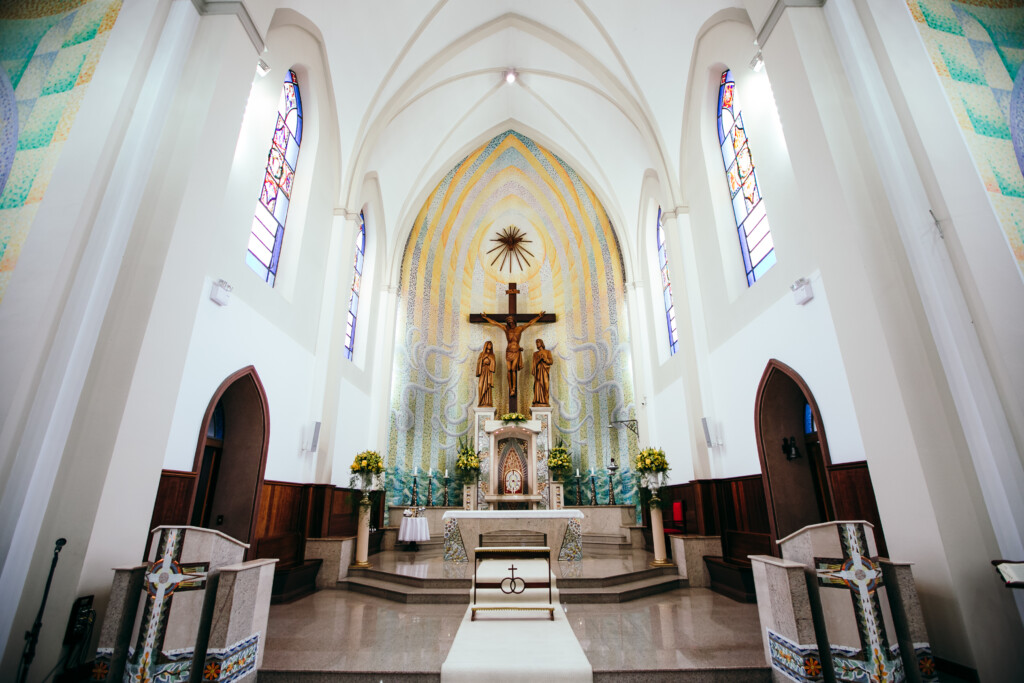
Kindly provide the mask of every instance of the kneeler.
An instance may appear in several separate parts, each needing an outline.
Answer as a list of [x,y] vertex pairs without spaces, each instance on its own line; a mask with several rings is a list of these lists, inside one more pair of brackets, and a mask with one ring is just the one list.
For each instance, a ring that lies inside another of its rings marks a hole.
[[471,620],[475,620],[480,612],[502,612],[504,617],[516,613],[542,612],[553,622],[555,608],[558,604],[550,562],[550,547],[483,547],[475,549],[475,565],[471,604]]

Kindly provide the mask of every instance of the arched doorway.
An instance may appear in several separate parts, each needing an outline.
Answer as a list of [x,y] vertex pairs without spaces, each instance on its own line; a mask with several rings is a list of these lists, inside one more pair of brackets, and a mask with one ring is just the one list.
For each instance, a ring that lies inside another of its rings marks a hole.
[[823,422],[813,394],[798,373],[780,361],[773,359],[768,362],[758,387],[755,408],[755,431],[774,550],[776,541],[808,525],[835,519],[833,500],[827,469],[831,463]]
[[248,366],[229,376],[213,395],[205,413],[197,446],[193,469],[196,474],[190,510],[190,524],[222,532],[245,543],[251,543],[264,476],[269,438],[269,413],[265,391],[254,367]]

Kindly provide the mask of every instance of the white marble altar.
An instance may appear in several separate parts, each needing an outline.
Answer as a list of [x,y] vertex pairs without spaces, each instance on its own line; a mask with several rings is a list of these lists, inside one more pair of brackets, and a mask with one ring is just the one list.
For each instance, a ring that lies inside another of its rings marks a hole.
[[463,510],[449,511],[444,514],[445,561],[473,562],[475,549],[479,543],[480,535],[491,532],[505,530],[528,531],[544,533],[551,551],[551,561],[576,561],[582,558],[582,534],[581,525],[584,515],[578,510],[481,510],[471,511]]

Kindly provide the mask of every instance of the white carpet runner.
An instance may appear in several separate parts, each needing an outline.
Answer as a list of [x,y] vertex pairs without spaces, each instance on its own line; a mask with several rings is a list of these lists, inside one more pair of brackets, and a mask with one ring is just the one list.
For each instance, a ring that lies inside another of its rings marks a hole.
[[[554,621],[548,611],[480,611],[472,621],[472,603],[467,610],[441,671],[441,683],[496,682],[532,682],[540,681],[589,682],[593,680],[592,669],[561,607],[552,574],[552,598]],[[482,560],[477,575],[481,581],[499,581],[510,574],[509,566],[514,563],[516,576],[531,584],[543,582],[548,571],[548,563],[544,560],[505,560]],[[506,594],[497,589],[479,589],[477,595],[478,605],[505,606],[539,606],[548,604],[548,589],[531,587],[520,593]]]

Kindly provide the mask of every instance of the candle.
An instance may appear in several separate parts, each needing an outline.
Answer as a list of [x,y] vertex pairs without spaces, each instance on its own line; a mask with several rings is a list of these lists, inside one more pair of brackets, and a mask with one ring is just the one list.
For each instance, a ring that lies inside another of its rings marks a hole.
[[418,466],[416,466],[414,472],[414,476],[418,476],[418,472],[419,470]]
[[578,467],[576,470],[576,477],[579,478],[580,476],[580,471]]
[[432,467],[428,469],[428,477],[431,477],[432,475]]
[[595,476],[595,470],[593,466],[591,469],[591,475],[592,477]]

